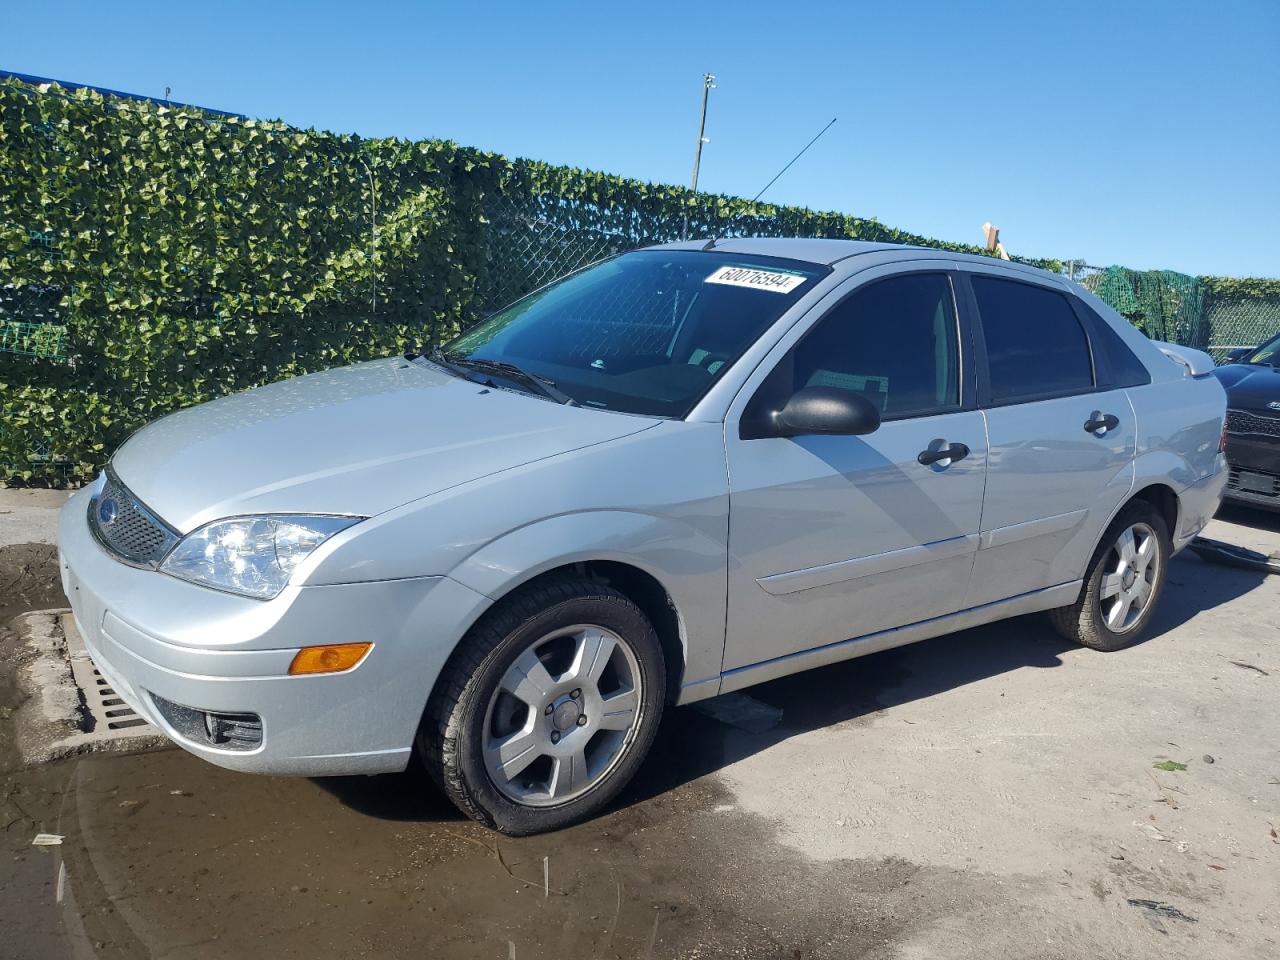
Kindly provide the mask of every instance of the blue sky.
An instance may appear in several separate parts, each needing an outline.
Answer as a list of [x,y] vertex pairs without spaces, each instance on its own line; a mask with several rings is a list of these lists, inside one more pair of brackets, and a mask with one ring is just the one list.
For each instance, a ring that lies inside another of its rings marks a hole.
[[752,196],[833,115],[840,121],[764,198],[875,217],[891,225],[948,240],[980,242],[982,221],[993,220],[1010,252],[1203,273],[1280,277],[1280,0],[1077,2],[583,3],[210,2],[165,4],[6,1],[0,15],[0,68],[160,96],[167,85],[177,100],[365,136],[443,137],[497,151],[665,182],[689,181],[702,71],[715,72],[701,179],[703,189]]

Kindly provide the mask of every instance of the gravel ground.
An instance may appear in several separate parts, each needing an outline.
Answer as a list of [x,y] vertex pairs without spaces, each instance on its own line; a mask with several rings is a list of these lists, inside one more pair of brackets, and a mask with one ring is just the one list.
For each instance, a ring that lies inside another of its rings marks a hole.
[[[1020,618],[766,684],[749,694],[782,714],[778,726],[721,724],[712,714],[769,716],[769,710],[673,710],[652,759],[613,811],[591,823],[546,837],[507,841],[458,818],[417,770],[398,776],[317,781],[246,777],[212,767],[179,751],[91,756],[20,770],[10,751],[7,708],[0,714],[0,817],[9,856],[0,860],[0,955],[20,957],[554,957],[1197,958],[1280,956],[1280,755],[1275,705],[1280,682],[1280,579],[1208,564],[1186,554],[1175,560],[1152,638],[1128,651],[1104,655],[1064,644],[1039,617]],[[0,586],[10,611],[58,599],[47,494],[0,491]],[[1280,549],[1280,517],[1231,511],[1206,534],[1266,552]],[[65,836],[60,847],[31,847],[41,830]],[[17,696],[0,670],[0,705]]]

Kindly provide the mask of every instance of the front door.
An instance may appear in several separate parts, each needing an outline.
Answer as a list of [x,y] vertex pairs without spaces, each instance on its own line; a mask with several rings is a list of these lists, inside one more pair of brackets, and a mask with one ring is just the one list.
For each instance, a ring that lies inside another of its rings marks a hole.
[[[982,414],[972,407],[961,361],[961,338],[951,276],[945,271],[904,273],[881,269],[879,278],[856,281],[833,294],[817,322],[785,337],[764,365],[757,389],[748,388],[725,423],[730,492],[728,617],[724,670],[728,671],[942,615],[962,608],[976,546],[986,466],[986,441]],[[878,430],[866,436],[750,437],[762,411],[779,408],[794,391],[807,386],[835,386],[860,392],[877,404],[883,420]]]

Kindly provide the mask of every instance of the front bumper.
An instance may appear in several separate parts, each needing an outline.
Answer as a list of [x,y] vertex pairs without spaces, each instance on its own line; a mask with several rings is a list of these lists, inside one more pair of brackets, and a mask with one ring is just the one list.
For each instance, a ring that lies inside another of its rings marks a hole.
[[[489,600],[445,576],[327,586],[290,587],[267,603],[226,594],[118,562],[95,541],[86,522],[87,490],[72,496],[60,515],[59,534],[63,586],[90,655],[104,677],[127,703],[181,746],[213,763],[248,772],[310,776],[390,772],[404,769],[428,695],[455,642]],[[202,741],[187,725],[181,731],[168,721],[159,700],[203,711],[258,714],[262,722],[262,742],[251,749],[235,749]],[[335,675],[288,676],[288,666],[301,646],[354,641],[373,641],[374,647],[356,668]]]
[[[1227,434],[1227,454],[1230,470],[1230,477],[1225,494],[1226,498],[1236,503],[1280,511],[1280,438],[1249,435]],[[1270,480],[1270,490],[1262,489],[1246,489],[1242,484],[1242,472],[1257,475]]]
[[1250,489],[1245,489],[1239,485],[1239,474],[1237,468],[1233,468],[1231,476],[1235,483],[1228,485],[1224,495],[1226,500],[1237,504],[1276,511],[1280,511],[1280,474],[1270,474],[1271,486],[1273,492],[1269,494]]

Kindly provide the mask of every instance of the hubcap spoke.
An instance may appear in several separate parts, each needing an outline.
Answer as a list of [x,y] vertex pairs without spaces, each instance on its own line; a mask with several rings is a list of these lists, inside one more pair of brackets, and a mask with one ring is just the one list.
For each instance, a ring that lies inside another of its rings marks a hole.
[[586,631],[580,639],[571,671],[573,676],[581,680],[597,683],[613,655],[617,645],[617,639],[597,631]]
[[1104,574],[1101,582],[1100,599],[1108,599],[1117,596],[1123,588],[1123,575],[1118,573]]
[[1134,536],[1132,528],[1128,528],[1121,535],[1116,544],[1116,548],[1122,560],[1127,564],[1132,564],[1136,555],[1136,550]]
[[600,728],[610,730],[626,731],[635,723],[638,706],[638,700],[634,690],[624,690],[603,700],[603,712],[599,722]]
[[553,799],[563,799],[580,791],[590,784],[591,779],[588,770],[584,747],[578,749],[556,759],[554,771],[549,786],[549,793]]
[[1154,556],[1155,550],[1155,536],[1147,535],[1137,547],[1136,552],[1136,556],[1139,568],[1144,569],[1149,565]]
[[542,705],[551,695],[555,687],[555,682],[532,649],[524,653],[508,671],[502,682],[502,688],[516,698],[529,705],[531,709],[540,709]]
[[1131,605],[1130,599],[1122,593],[1115,601],[1105,616],[1107,625],[1113,630],[1118,630],[1123,624],[1125,618]]
[[504,739],[493,742],[489,749],[496,755],[497,765],[505,777],[510,780],[517,776],[542,754],[543,742],[531,727],[515,733]]

